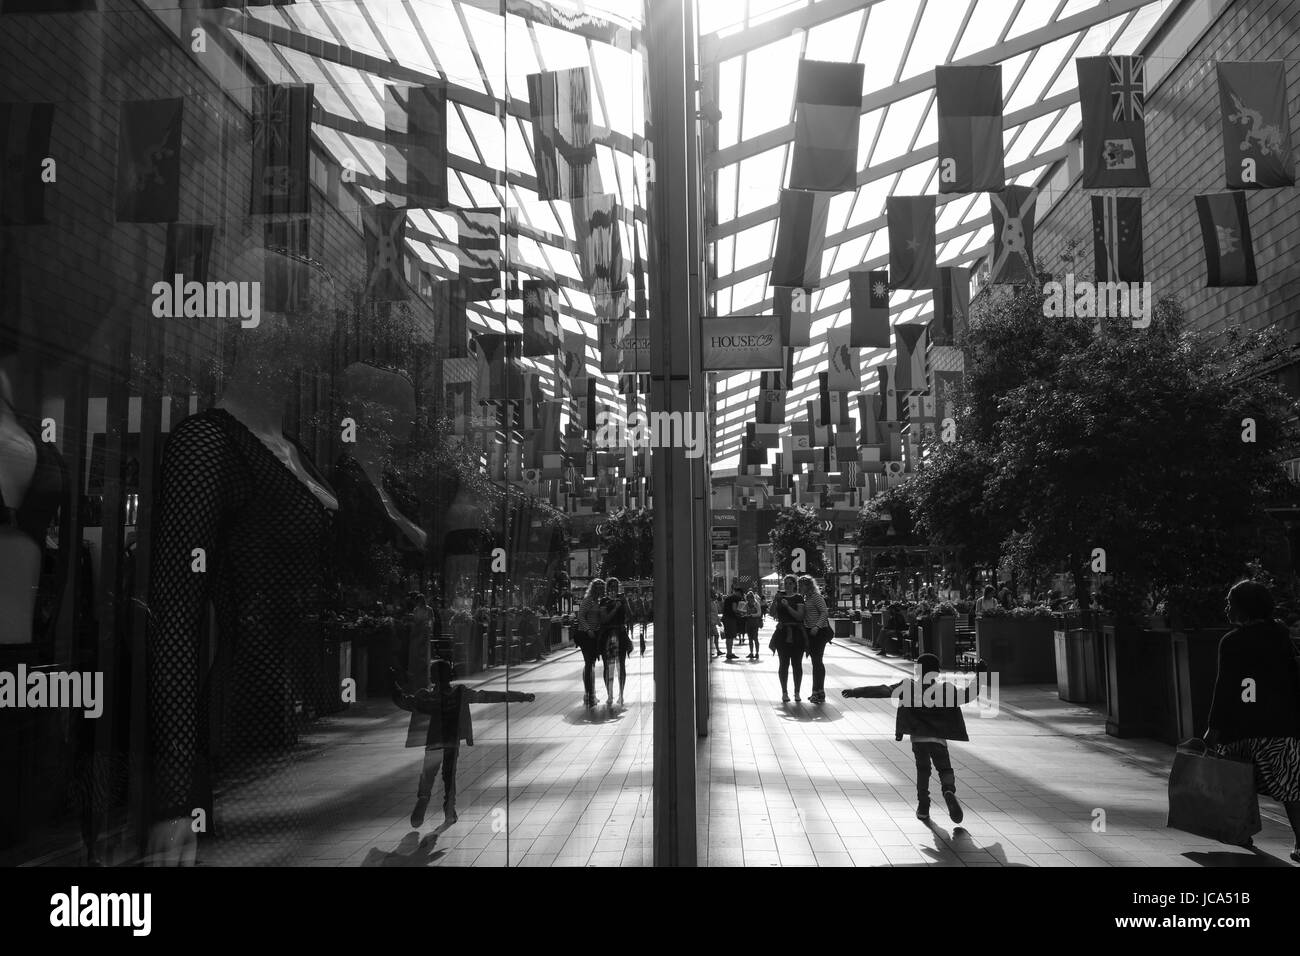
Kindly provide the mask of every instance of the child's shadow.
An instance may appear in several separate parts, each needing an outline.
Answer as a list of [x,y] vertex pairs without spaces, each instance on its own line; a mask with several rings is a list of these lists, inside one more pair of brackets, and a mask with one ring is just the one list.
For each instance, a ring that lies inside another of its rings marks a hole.
[[794,722],[827,723],[842,719],[844,713],[837,708],[826,704],[814,705],[803,702],[791,702],[776,705],[774,709],[776,714],[784,720]]
[[1182,856],[1205,867],[1251,868],[1256,867],[1279,867],[1292,868],[1290,863],[1254,847],[1247,851],[1243,848],[1236,851],[1195,851],[1183,852]]
[[959,825],[952,829],[950,845],[945,839],[945,831],[932,820],[926,822],[933,835],[935,843],[934,847],[921,847],[922,852],[940,858],[953,853],[974,853],[982,850],[988,853],[994,861],[1005,867],[1027,867],[1025,863],[1012,863],[1007,860],[1005,849],[997,842],[982,846],[976,845],[969,832]]
[[446,850],[435,850],[438,834],[443,828],[420,839],[418,831],[412,831],[404,836],[395,848],[389,853],[376,848],[371,849],[361,864],[362,867],[424,867],[435,863],[446,854]]
[[598,725],[616,722],[622,719],[628,712],[627,708],[617,708],[612,710],[606,705],[602,704],[593,708],[579,707],[572,710],[563,717],[567,723],[575,725]]

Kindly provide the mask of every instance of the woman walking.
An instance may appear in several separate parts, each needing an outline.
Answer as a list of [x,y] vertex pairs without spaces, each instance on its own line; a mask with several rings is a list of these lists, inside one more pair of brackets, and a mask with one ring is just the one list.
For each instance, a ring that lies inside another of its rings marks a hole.
[[777,653],[779,660],[779,675],[782,691],[782,703],[789,702],[788,685],[788,673],[793,668],[795,701],[800,701],[800,690],[802,679],[802,658],[807,648],[803,624],[804,616],[804,600],[798,593],[796,576],[791,574],[784,577],[781,590],[777,593],[773,606],[773,613],[778,623],[769,647]]
[[626,678],[626,660],[632,649],[632,643],[628,629],[629,611],[628,602],[622,593],[620,580],[611,576],[606,582],[606,597],[602,603],[603,621],[599,639],[599,647],[603,663],[603,677],[607,694],[607,706],[613,709],[613,682],[615,665],[617,669],[619,687],[618,707],[622,708]]
[[[1282,802],[1294,833],[1295,847],[1289,857],[1300,864],[1300,668],[1286,628],[1274,618],[1273,598],[1265,586],[1252,581],[1241,581],[1230,590],[1224,611],[1235,628],[1222,638],[1218,650],[1218,672],[1204,741],[1225,757],[1254,763],[1256,791]],[[1253,695],[1245,694],[1243,687],[1253,687]]]
[[743,621],[748,644],[748,651],[747,660],[759,660],[758,643],[758,634],[763,614],[760,601],[753,590],[749,590],[745,596]]
[[584,692],[584,707],[593,708],[596,704],[594,685],[594,668],[598,653],[598,642],[603,616],[601,604],[605,596],[605,582],[601,579],[594,579],[590,583],[577,614],[579,628],[576,638],[584,660],[583,678]]
[[813,676],[813,690],[809,699],[811,703],[820,704],[825,702],[824,686],[826,673],[823,658],[825,649],[834,634],[829,624],[827,605],[811,576],[803,575],[798,580],[799,589],[804,601],[804,626],[808,654],[812,660]]

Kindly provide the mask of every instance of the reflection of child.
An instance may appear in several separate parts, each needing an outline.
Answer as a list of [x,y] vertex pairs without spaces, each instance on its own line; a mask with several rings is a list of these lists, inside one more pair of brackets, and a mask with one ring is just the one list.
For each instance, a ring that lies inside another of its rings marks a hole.
[[399,707],[412,713],[407,742],[407,747],[419,745],[419,731],[427,723],[424,735],[425,756],[418,784],[417,799],[410,821],[414,828],[422,825],[435,778],[441,766],[444,785],[444,807],[445,825],[455,824],[457,817],[455,802],[455,776],[460,740],[473,747],[472,724],[468,707],[472,703],[531,702],[536,695],[511,691],[483,691],[452,683],[455,668],[449,661],[438,659],[430,664],[430,685],[413,693],[407,692],[400,681],[400,673],[393,671],[393,700]]

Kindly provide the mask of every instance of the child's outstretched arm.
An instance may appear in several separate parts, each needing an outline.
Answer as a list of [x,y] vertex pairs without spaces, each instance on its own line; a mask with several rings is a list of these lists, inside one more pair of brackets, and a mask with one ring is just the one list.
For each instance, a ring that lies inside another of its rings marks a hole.
[[887,698],[891,696],[896,688],[902,685],[901,681],[893,685],[884,684],[878,685],[869,685],[861,687],[842,690],[842,697],[847,698]]
[[988,664],[982,660],[976,664],[973,679],[962,688],[957,688],[958,692],[965,695],[959,702],[959,706],[975,702],[978,700],[980,692],[980,674],[989,672]]
[[466,689],[465,694],[469,703],[531,702],[535,700],[535,694],[512,691],[493,691]]

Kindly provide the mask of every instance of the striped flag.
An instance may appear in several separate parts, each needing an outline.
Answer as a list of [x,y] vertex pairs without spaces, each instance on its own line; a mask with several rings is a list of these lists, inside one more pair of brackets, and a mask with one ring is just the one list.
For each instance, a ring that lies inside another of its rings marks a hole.
[[1148,187],[1149,181],[1144,112],[1145,75],[1143,58],[1138,56],[1077,57],[1076,62],[1082,122],[1084,165],[1082,184],[1085,189],[1103,188]]
[[970,289],[970,270],[962,267],[943,267],[938,270],[939,284],[935,290],[933,302],[934,310],[931,326],[931,341],[936,345],[952,345],[960,334],[965,331],[969,309]]
[[310,132],[315,101],[313,85],[262,85],[253,87],[252,142],[252,186],[250,194],[250,213],[306,214],[310,212]]
[[935,220],[936,198],[932,196],[890,196],[887,201],[887,220],[889,244],[889,272],[895,289],[932,290],[937,282],[937,268],[935,242]]
[[373,224],[367,217],[363,220],[368,272],[366,296],[382,302],[404,301],[408,298],[405,274],[405,210],[384,203],[375,207],[376,220]]
[[798,65],[795,100],[795,135],[790,184],[792,189],[836,192],[857,189],[857,161],[862,89],[865,66],[859,63],[836,63],[802,59]]
[[851,329],[848,325],[829,329],[826,336],[828,357],[828,366],[830,389],[834,391],[855,392],[861,389],[861,380],[857,351],[850,346]]
[[50,154],[50,141],[53,125],[54,105],[49,103],[0,103],[0,225],[41,224],[45,222],[44,203],[46,184],[42,182],[43,162]]
[[770,389],[760,389],[755,410],[755,420],[760,423],[777,424],[784,423],[785,419],[786,391],[782,390]]
[[469,335],[463,282],[459,279],[440,281],[434,284],[432,305],[440,344],[445,350],[447,358],[456,359],[468,356]]
[[1202,233],[1207,272],[1207,287],[1254,286],[1257,281],[1252,238],[1244,191],[1195,196],[1195,200]]
[[883,421],[898,421],[900,417],[900,412],[897,391],[895,384],[895,365],[877,365],[877,393],[881,398],[882,402],[880,413]]
[[1226,184],[1229,189],[1248,189],[1289,187],[1295,185],[1294,155],[1292,150],[1285,64],[1282,60],[1269,61],[1217,62],[1216,67],[1220,101]]
[[1008,185],[1001,193],[989,193],[992,214],[993,236],[993,259],[990,269],[990,283],[995,284],[1011,284],[1037,281],[1033,258],[1033,237],[1038,190],[1031,187]]
[[821,286],[821,267],[831,194],[783,188],[780,195],[776,247],[770,284],[779,287],[814,289]]
[[851,270],[849,274],[851,318],[851,332],[850,345],[856,348],[888,348],[890,344],[890,316],[888,272],[884,270]]
[[928,389],[927,369],[927,350],[928,326],[921,324],[895,325],[897,357],[896,378],[892,385],[899,394],[911,391],[924,391]]
[[602,194],[573,200],[571,205],[582,276],[598,317],[603,322],[615,322],[627,317],[629,301],[628,270],[622,250],[622,229],[616,195]]
[[117,222],[174,222],[178,218],[181,169],[180,159],[184,102],[181,98],[124,102],[120,105],[117,151],[116,215]]
[[539,200],[571,200],[602,192],[591,120],[590,72],[585,66],[571,69],[533,74],[528,77]]
[[1142,200],[1136,197],[1094,196],[1091,200],[1094,246],[1095,275],[1098,282],[1142,282],[1144,273],[1142,221]]
[[559,319],[558,296],[558,284],[552,279],[535,279],[523,281],[522,320],[524,331],[524,356],[535,357],[553,355],[563,344],[563,332]]
[[781,340],[786,349],[808,347],[811,343],[811,289],[773,287],[774,313],[779,319]]
[[448,201],[447,185],[446,90],[442,85],[398,86],[391,84],[385,87],[385,135],[384,152],[387,190],[394,205],[416,208],[446,208]]
[[939,65],[935,67],[938,121],[939,193],[969,193],[1001,190],[1005,184],[1003,145],[1003,105],[1001,64],[962,66]]
[[500,289],[502,259],[500,243],[500,208],[492,208],[451,210],[451,214],[457,225],[457,241],[460,276],[464,285],[466,301],[481,301],[494,299],[494,290]]

